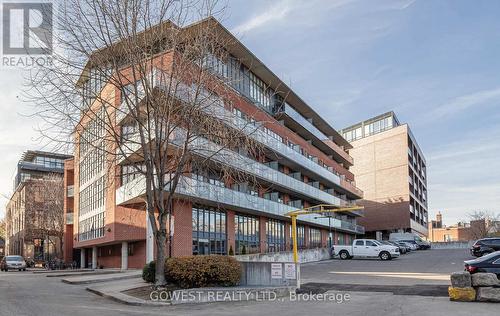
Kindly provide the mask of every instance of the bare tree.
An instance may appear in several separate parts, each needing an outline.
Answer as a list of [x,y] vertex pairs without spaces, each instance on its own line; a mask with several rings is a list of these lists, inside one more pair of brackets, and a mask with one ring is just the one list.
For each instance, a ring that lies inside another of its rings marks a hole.
[[25,200],[25,217],[30,220],[31,224],[26,227],[25,238],[29,240],[33,240],[38,239],[47,241],[47,251],[52,243],[57,252],[53,255],[59,256],[62,255],[63,248],[64,218],[63,212],[64,194],[63,180],[61,175],[54,174],[50,174],[42,179],[29,180],[29,189],[31,194],[31,198]]
[[[232,86],[242,79],[227,73],[227,64],[241,62],[227,53],[234,40],[220,29],[212,16],[222,14],[225,8],[216,1],[160,1],[130,0],[112,1],[68,0],[60,8],[56,36],[57,50],[53,57],[54,67],[41,69],[30,76],[27,98],[36,104],[36,114],[45,121],[39,130],[45,138],[64,146],[76,144],[75,159],[80,170],[80,177],[104,171],[106,187],[124,185],[131,190],[139,190],[153,230],[156,246],[156,284],[164,285],[164,261],[169,252],[165,245],[172,245],[168,225],[171,221],[174,203],[180,190],[187,190],[198,183],[192,177],[205,178],[215,175],[225,185],[244,183],[254,186],[256,182],[250,171],[258,166],[254,161],[262,161],[263,155],[259,145],[262,139],[263,121],[257,122],[250,112],[245,115],[233,110],[234,94]],[[84,171],[86,160],[93,167]]]
[[471,239],[479,239],[483,238],[488,237],[492,228],[496,226],[499,219],[500,215],[490,211],[486,210],[477,210],[467,214],[470,221],[471,231]]
[[0,238],[5,239],[6,228],[5,219],[3,218],[1,219],[0,220]]

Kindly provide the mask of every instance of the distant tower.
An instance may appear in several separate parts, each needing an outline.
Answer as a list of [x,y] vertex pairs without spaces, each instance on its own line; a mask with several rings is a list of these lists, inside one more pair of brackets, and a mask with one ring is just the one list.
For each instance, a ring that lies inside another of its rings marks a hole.
[[439,211],[436,216],[436,228],[442,228],[442,215]]

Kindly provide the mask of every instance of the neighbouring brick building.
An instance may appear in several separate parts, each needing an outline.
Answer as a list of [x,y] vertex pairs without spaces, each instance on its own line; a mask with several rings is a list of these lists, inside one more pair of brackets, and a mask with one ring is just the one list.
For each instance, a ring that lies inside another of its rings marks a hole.
[[352,148],[348,150],[355,162],[354,166],[350,169],[355,175],[357,184],[364,192],[364,199],[358,203],[365,206],[364,215],[358,222],[365,227],[367,237],[382,239],[388,239],[391,232],[413,232],[423,237],[428,235],[427,169],[427,165],[424,155],[410,129],[409,124],[401,124],[393,112],[389,112],[343,129],[341,132],[346,139],[351,142]]
[[[243,183],[225,183],[217,173],[205,174],[193,173],[182,183],[192,183],[190,187],[180,186],[176,192],[172,225],[173,232],[172,256],[179,256],[197,254],[228,254],[232,248],[235,254],[284,251],[291,249],[290,219],[283,215],[289,211],[320,204],[328,204],[340,207],[353,205],[364,194],[356,187],[352,171],[353,159],[345,151],[352,147],[340,134],[298,96],[217,21],[211,18],[180,29],[187,34],[191,28],[208,25],[234,42],[230,47],[228,60],[217,60],[216,56],[211,56],[221,76],[237,75],[242,78],[240,84],[231,87],[232,108],[219,107],[232,120],[262,125],[256,132],[256,139],[265,147],[267,156],[263,156],[261,161],[252,160],[249,164],[258,163],[260,172],[248,170],[267,191],[255,189]],[[72,214],[73,224],[66,224],[67,239],[73,237],[73,247],[81,250],[80,256],[82,265],[129,268],[141,268],[147,261],[147,235],[144,196],[144,178],[133,175],[125,162],[109,162],[94,154],[99,146],[87,146],[77,132],[74,163],[67,160],[65,167],[65,182],[68,188],[73,184],[74,200],[67,200],[66,215]],[[298,248],[326,247],[329,241],[342,244],[349,243],[358,235],[364,233],[363,226],[357,225],[358,211],[345,211],[328,218],[321,216],[298,217]],[[78,85],[83,89],[98,89],[101,95],[110,95],[108,102],[120,102],[120,90],[105,82],[96,83],[97,77],[87,75]],[[91,121],[84,123],[80,136],[90,130],[96,136],[103,131]],[[164,60],[172,60],[173,51],[164,51],[157,55]],[[116,125],[123,130],[127,126],[124,120],[117,118]],[[106,179],[114,179],[111,186],[102,185]],[[99,104],[91,103],[97,113]]]
[[473,240],[478,239],[480,234],[486,232],[486,224],[484,220],[474,220],[469,223],[460,222],[454,225],[447,226],[443,224],[442,215],[439,211],[436,217],[436,220],[429,221],[428,236],[428,240],[432,242],[441,242],[464,241],[469,241]]
[[36,260],[44,260],[62,256],[60,249],[62,233],[62,221],[56,219],[63,216],[62,199],[63,186],[60,182],[63,175],[63,161],[71,156],[61,154],[38,151],[26,151],[19,162],[14,182],[14,192],[6,207],[6,215],[5,219],[6,229],[5,251],[7,255],[19,255]]

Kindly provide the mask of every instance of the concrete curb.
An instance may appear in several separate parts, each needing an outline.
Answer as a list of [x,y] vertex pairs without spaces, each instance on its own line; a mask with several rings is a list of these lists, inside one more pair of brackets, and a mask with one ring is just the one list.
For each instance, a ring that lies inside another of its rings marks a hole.
[[172,304],[168,302],[156,302],[148,301],[131,296],[125,294],[120,292],[110,291],[106,291],[93,288],[86,288],[87,291],[122,304],[133,306],[169,306]]
[[134,274],[134,275],[117,276],[112,278],[101,279],[85,280],[78,280],[62,279],[61,281],[64,283],[76,285],[89,284],[100,283],[114,281],[130,279],[139,278],[142,276],[138,275]]
[[134,286],[132,287],[124,287],[119,290],[121,291],[111,290],[107,290],[103,288],[99,288],[87,287],[86,290],[90,292],[100,296],[114,301],[123,304],[133,306],[168,306],[173,305],[169,302],[157,302],[149,301],[135,297],[122,293],[122,291],[130,290],[139,287]]
[[56,273],[44,275],[47,277],[57,277],[76,276],[97,275],[106,275],[111,274],[122,273],[119,271],[114,271],[100,272],[94,271],[96,272],[89,271],[91,272],[80,272],[66,273],[62,273],[56,274]]
[[96,270],[92,269],[79,269],[71,270],[67,269],[69,270],[32,270],[31,272],[34,274],[49,274],[68,273],[75,273],[92,272]]
[[[254,301],[255,299],[253,296],[249,299],[231,300],[209,301],[204,300],[198,301],[197,300],[184,302],[182,301],[178,302],[172,301],[150,301],[131,296],[123,293],[125,291],[144,286],[135,285],[130,287],[121,287],[118,291],[117,289],[111,290],[107,290],[104,286],[100,287],[86,287],[87,291],[122,304],[133,306],[154,306],[156,307],[161,306],[184,305],[192,305],[216,303],[226,303],[248,301]],[[277,293],[277,297],[283,297],[289,294],[290,291],[295,291],[295,287],[280,287],[276,288],[272,287],[240,287],[242,288],[233,287],[231,288],[212,288],[196,289],[178,290],[181,291],[201,291],[205,292],[210,291],[226,291],[229,293],[236,291],[250,291],[254,292],[259,291],[272,291]]]

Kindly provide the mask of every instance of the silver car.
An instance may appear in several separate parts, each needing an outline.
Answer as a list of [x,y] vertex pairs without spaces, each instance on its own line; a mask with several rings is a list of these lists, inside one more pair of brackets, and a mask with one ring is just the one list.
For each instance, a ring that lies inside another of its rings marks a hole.
[[3,271],[13,270],[26,271],[26,263],[23,257],[22,256],[14,255],[8,255],[10,256],[5,256],[0,263],[0,270]]

